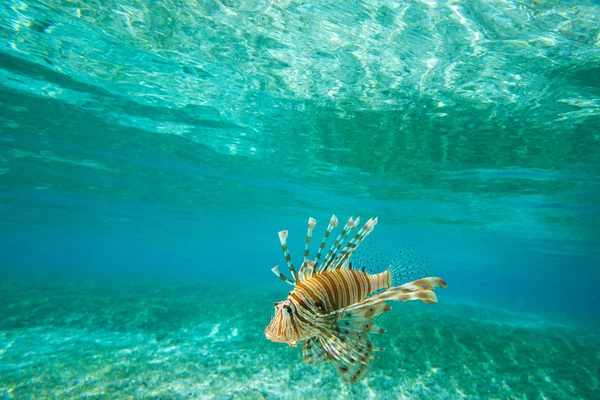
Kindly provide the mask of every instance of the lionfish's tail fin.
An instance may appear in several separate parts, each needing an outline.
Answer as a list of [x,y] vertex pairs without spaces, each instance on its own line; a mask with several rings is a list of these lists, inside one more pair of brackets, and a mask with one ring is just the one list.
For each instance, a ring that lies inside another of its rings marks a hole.
[[402,247],[398,253],[389,264],[388,268],[392,277],[392,286],[399,286],[407,282],[414,281],[424,277],[431,276],[431,260],[425,253],[409,245]]
[[[331,263],[331,268],[337,268],[346,269],[350,267],[348,261],[350,257],[366,237],[371,233],[378,221],[377,217],[368,220],[363,226],[347,244]],[[358,218],[355,222],[358,223]]]
[[319,338],[317,337],[313,337],[306,340],[302,348],[303,358],[306,363],[311,364],[321,363],[328,360],[328,355],[323,347]]
[[319,271],[320,270],[319,265],[319,259],[320,261],[322,251],[325,246],[325,243],[334,228],[338,226],[338,221],[337,216],[333,215],[330,220],[327,228],[323,238],[320,244],[315,260],[315,271]]
[[278,266],[276,266],[270,270],[282,280],[287,283],[291,285],[295,285],[293,284],[295,283],[290,280],[283,274],[279,271]]
[[280,241],[285,258],[287,264],[290,272],[291,273],[294,280],[297,281],[298,279],[298,275],[292,263],[291,262],[291,258],[287,244],[288,231],[287,230],[283,230],[278,233]]

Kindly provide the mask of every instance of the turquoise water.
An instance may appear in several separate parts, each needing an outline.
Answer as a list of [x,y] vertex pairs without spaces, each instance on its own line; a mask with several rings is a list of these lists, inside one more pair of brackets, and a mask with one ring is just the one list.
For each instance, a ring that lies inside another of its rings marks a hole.
[[[266,0],[164,1],[8,1],[0,6],[0,398],[339,398],[595,398],[600,389],[600,130],[600,7],[596,1],[449,1],[363,2]],[[318,239],[333,212],[343,221],[350,216],[380,217],[371,239],[389,260],[404,244],[416,246],[431,257],[433,273],[449,282],[434,305],[399,303],[377,322],[389,332],[373,341],[386,349],[365,380],[355,385],[344,384],[330,365],[303,365],[300,350],[267,341],[262,334],[272,315],[273,302],[283,300],[290,289],[269,271],[274,265],[285,265],[276,232],[288,228],[292,260],[301,261],[307,217],[316,217]]]

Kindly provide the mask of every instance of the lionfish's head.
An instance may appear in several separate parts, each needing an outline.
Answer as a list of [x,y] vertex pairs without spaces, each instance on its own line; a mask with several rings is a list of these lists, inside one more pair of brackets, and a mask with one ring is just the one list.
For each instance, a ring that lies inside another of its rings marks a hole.
[[301,339],[298,333],[299,329],[295,325],[294,315],[296,310],[295,306],[289,298],[284,301],[275,303],[275,314],[265,331],[266,338],[274,342],[284,342],[289,344],[290,346],[295,347],[297,341]]

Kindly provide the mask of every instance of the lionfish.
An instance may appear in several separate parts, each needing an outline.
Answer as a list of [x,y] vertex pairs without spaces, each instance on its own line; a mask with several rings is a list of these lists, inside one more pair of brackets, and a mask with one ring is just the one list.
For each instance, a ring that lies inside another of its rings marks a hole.
[[372,231],[378,222],[378,218],[368,220],[342,249],[342,244],[359,223],[359,219],[350,218],[321,262],[321,255],[327,239],[338,224],[335,214],[330,220],[314,261],[309,259],[309,246],[316,223],[315,218],[309,217],[303,263],[297,272],[293,266],[287,246],[288,231],[279,231],[279,238],[288,267],[293,279],[288,278],[275,267],[271,270],[281,279],[294,287],[285,300],[275,303],[275,314],[265,331],[266,338],[274,342],[284,342],[293,347],[302,342],[303,361],[313,364],[331,361],[344,381],[354,383],[361,379],[376,358],[373,353],[384,350],[374,346],[367,334],[381,334],[385,332],[373,322],[372,318],[389,311],[391,307],[385,301],[394,300],[403,301],[420,300],[426,303],[436,303],[437,299],[433,289],[446,286],[445,280],[435,277],[423,278],[397,286],[391,284],[404,281],[409,272],[415,272],[416,266],[391,263],[386,271],[371,274],[355,263],[352,257],[357,248]]

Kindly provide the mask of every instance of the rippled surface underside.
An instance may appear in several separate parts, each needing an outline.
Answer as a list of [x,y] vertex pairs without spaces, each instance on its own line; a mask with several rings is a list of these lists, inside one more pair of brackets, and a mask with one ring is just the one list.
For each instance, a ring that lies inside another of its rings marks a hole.
[[[0,397],[180,398],[314,398],[340,394],[364,398],[592,398],[600,389],[597,283],[600,234],[600,6],[597,1],[454,0],[392,1],[283,1],[205,0],[152,1],[5,0],[0,3],[0,279]],[[285,292],[266,293],[253,286],[264,281],[280,252],[276,231],[289,228],[303,246],[306,216],[319,218],[319,235],[333,212],[341,216],[380,216],[377,242],[395,246],[416,238],[444,257],[435,269],[449,284],[436,306],[401,304],[379,323],[389,331],[376,342],[387,349],[366,380],[355,386],[343,385],[332,367],[303,365],[299,350],[267,342],[262,333],[275,300],[281,300]],[[145,276],[151,269],[161,279],[189,274],[213,282],[212,286],[125,285],[126,276]],[[576,326],[516,312],[533,304],[588,318]],[[474,301],[498,301],[504,310],[452,305],[448,299],[462,295]],[[35,285],[26,279],[63,273],[72,285]],[[116,282],[106,286],[76,283],[72,276],[107,275]],[[8,286],[5,274],[26,283]],[[228,285],[236,279],[247,284],[244,290]]]
[[123,218],[145,206],[172,217],[194,218],[193,209],[212,205],[226,209],[280,209],[348,207],[349,214],[365,210],[359,200],[375,201],[390,219],[405,223],[466,225],[525,237],[593,241],[599,239],[600,157],[600,63],[599,26],[600,6],[594,1],[418,1],[396,2],[280,1],[57,1],[5,1],[0,8],[0,127],[0,181],[4,209],[20,211],[26,203],[29,213],[4,219],[40,223],[40,214],[52,210],[43,223],[65,223],[76,211],[94,219]]
[[342,383],[331,365],[308,365],[301,362],[301,351],[282,344],[267,344],[262,333],[266,320],[257,316],[272,305],[272,297],[280,295],[234,287],[232,292],[210,285],[76,285],[0,286],[0,300],[8,307],[0,311],[0,395],[9,398],[171,398],[263,399],[298,398],[414,399],[419,398],[511,398],[592,399],[600,388],[600,338],[598,334],[532,315],[454,305],[395,304],[394,310],[377,322],[389,331],[373,340],[385,349],[365,380],[354,386]]

